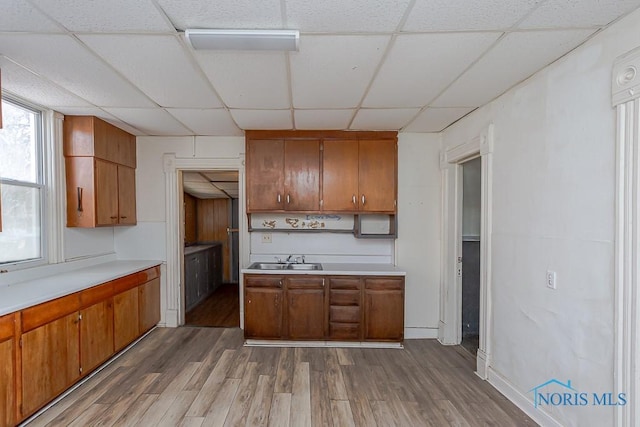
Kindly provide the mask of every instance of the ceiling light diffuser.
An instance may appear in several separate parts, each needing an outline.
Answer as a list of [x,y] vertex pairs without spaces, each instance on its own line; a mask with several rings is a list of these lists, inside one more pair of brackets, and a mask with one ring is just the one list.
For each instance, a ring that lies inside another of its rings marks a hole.
[[240,30],[218,29],[186,29],[185,34],[186,38],[195,50],[239,50],[268,51],[297,51],[299,46],[299,30]]

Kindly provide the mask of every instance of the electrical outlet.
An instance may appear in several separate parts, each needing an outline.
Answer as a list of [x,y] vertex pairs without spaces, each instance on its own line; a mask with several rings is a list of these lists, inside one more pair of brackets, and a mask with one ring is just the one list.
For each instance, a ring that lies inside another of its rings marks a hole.
[[546,286],[551,289],[557,289],[556,276],[556,272],[554,271],[547,271],[546,276]]
[[262,243],[272,243],[272,234],[270,233],[263,233],[262,236]]

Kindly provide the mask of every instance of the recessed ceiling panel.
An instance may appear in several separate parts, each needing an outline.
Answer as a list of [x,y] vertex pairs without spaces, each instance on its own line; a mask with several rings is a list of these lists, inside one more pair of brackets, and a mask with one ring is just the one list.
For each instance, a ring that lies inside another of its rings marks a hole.
[[281,29],[283,25],[282,18],[281,4],[280,0],[262,0],[258,3],[254,0],[228,0],[206,1],[180,0],[158,0],[159,5],[166,13],[173,24],[180,30],[191,28],[234,29],[263,29],[272,28]]
[[410,108],[408,109],[360,109],[356,115],[349,129],[358,130],[398,130],[405,126],[420,110],[419,108]]
[[296,129],[319,129],[340,130],[347,129],[355,110],[351,109],[319,110],[298,110],[294,110],[295,125]]
[[242,135],[242,132],[233,121],[229,113],[226,109],[167,109],[167,111],[190,129],[197,135],[209,135],[225,136]]
[[363,103],[364,107],[422,107],[428,104],[473,62],[479,57],[497,40],[501,33],[461,33],[400,35],[396,39]]
[[359,104],[365,90],[369,84],[387,46],[390,36],[377,36],[348,35],[344,36],[301,36],[301,51],[290,53],[293,102],[295,108],[321,109],[330,108],[354,108]]
[[86,32],[174,32],[175,30],[157,8],[151,0],[120,0],[98,1],[76,0],[30,0],[36,5],[71,31]]
[[417,0],[404,26],[403,31],[422,32],[445,31],[476,30],[508,29],[514,25],[542,0],[485,0],[481,1],[469,0]]
[[172,136],[193,135],[193,132],[187,129],[168,113],[164,109],[158,108],[153,109],[145,108],[131,109],[133,108],[107,108],[106,110],[111,114],[134,127],[139,129],[147,135],[151,136],[158,135],[168,135]]
[[640,1],[636,0],[575,0],[571,1],[565,0],[548,0],[538,8],[519,25],[520,28],[556,28],[585,27],[602,25],[606,25],[620,16],[632,11],[640,6]]
[[391,32],[396,30],[410,2],[409,0],[325,0],[321,1],[315,0],[285,0],[287,19],[287,27],[294,29],[300,29],[306,32]]
[[286,57],[283,52],[232,52],[210,51],[196,51],[195,55],[203,70],[221,97],[225,104],[231,108],[245,108],[249,109],[272,108],[281,109],[290,108]]
[[46,80],[0,55],[0,68],[2,71],[2,89],[28,100],[38,105],[48,106],[53,105],[64,107],[92,107],[90,104],[52,83]]
[[292,125],[291,110],[256,110],[232,109],[230,112],[235,121],[241,129],[246,130],[273,129],[291,129]]
[[95,105],[102,106],[118,106],[141,107],[153,106],[152,102],[132,85],[107,66],[103,62],[70,36],[64,35],[20,34],[8,34],[0,34],[0,52],[14,61],[47,78],[53,82]]
[[[183,171],[183,182],[192,184],[195,183],[199,183],[208,186],[209,180],[199,172],[189,172],[185,171],[184,173]],[[191,187],[194,188],[196,187]]]
[[163,35],[85,35],[79,38],[99,55],[125,76],[162,107],[176,107],[209,108],[221,107],[221,103],[203,76],[196,68],[176,36]]
[[563,31],[540,31],[511,33],[506,36],[490,51],[475,64],[441,96],[431,105],[438,107],[479,107],[489,102],[513,86],[549,64],[584,41],[594,30],[565,30]]
[[408,132],[440,132],[452,123],[464,116],[475,108],[427,108],[412,122],[405,128],[402,130]]
[[31,5],[26,0],[3,0],[0,5],[2,13],[0,13],[0,32],[11,31],[40,32],[64,32],[63,28],[58,25]]

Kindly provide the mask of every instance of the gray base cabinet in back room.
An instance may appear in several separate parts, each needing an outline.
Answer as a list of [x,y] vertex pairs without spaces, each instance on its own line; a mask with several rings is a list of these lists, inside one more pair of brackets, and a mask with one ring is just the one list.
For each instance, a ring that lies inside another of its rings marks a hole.
[[192,309],[214,292],[222,283],[222,244],[208,244],[206,245],[198,245],[187,247],[184,252],[185,278],[185,308],[187,312]]

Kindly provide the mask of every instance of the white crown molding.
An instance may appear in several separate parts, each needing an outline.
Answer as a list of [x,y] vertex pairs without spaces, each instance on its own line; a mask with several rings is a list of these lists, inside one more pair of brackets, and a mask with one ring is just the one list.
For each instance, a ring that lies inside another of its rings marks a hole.
[[612,77],[612,104],[614,107],[640,97],[640,47],[639,47],[619,57],[614,61]]

